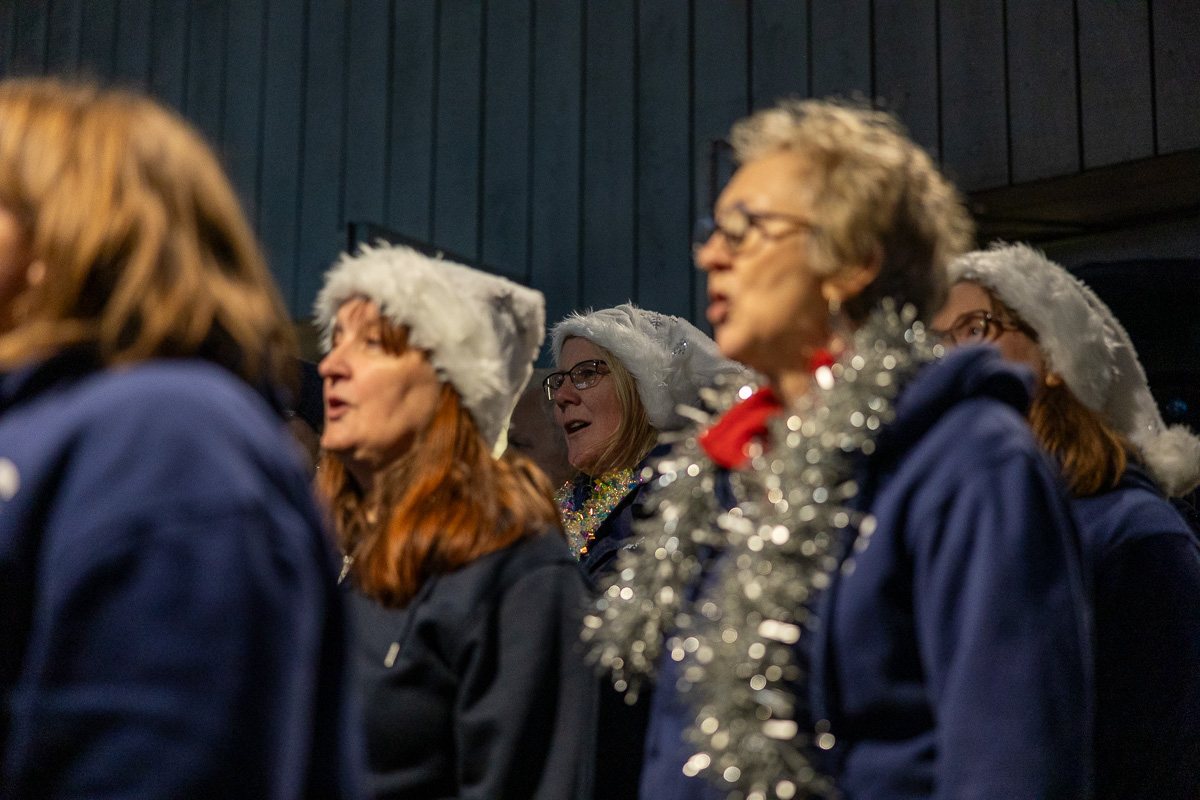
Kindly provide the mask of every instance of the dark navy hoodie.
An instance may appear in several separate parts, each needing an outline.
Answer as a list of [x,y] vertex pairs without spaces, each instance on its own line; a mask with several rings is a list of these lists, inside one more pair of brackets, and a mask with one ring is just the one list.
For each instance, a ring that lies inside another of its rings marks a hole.
[[202,361],[154,361],[119,369],[96,369],[93,360],[75,352],[0,378],[0,799],[19,800],[58,798],[347,798],[360,796],[361,721],[351,700],[342,605],[327,543],[294,445],[264,399],[226,370]]
[[1099,800],[1194,800],[1200,796],[1200,551],[1194,533],[1141,467],[1131,463],[1115,488],[1071,503],[1079,523],[1085,557],[1094,575],[1097,710],[1096,795]]
[[[1075,528],[1052,465],[1040,454],[1022,414],[1028,401],[1027,375],[986,347],[961,350],[925,367],[904,389],[896,404],[896,420],[878,436],[876,453],[860,462],[858,506],[876,517],[877,529],[863,553],[843,541],[842,565],[817,601],[818,626],[800,639],[799,654],[810,675],[798,691],[807,696],[811,717],[799,721],[810,730],[821,720],[835,738],[832,749],[812,754],[820,770],[833,777],[846,800],[1081,798],[1090,792],[1092,725],[1091,646],[1086,597]],[[724,798],[728,792],[680,772],[692,750],[679,739],[693,714],[685,698],[669,690],[683,666],[663,658],[652,711],[640,795],[645,799]]]

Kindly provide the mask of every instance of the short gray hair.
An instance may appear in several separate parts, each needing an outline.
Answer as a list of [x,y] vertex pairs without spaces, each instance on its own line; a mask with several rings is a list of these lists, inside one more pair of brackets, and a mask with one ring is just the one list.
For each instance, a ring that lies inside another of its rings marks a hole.
[[847,265],[867,263],[882,255],[880,275],[860,296],[847,301],[844,308],[853,320],[862,320],[886,296],[915,306],[922,317],[929,317],[944,304],[948,288],[946,265],[973,245],[974,226],[960,195],[921,148],[908,138],[899,122],[889,113],[841,101],[788,99],[736,123],[730,135],[736,160],[743,164],[780,151],[798,152],[810,163],[815,180],[810,199],[820,231],[809,239],[815,269],[829,276]]

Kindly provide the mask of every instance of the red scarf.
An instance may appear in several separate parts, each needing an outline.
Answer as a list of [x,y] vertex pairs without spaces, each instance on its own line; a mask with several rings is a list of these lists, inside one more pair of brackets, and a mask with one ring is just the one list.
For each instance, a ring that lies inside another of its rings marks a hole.
[[699,437],[699,443],[713,461],[720,466],[729,469],[737,469],[745,466],[748,459],[746,448],[756,440],[764,443],[768,434],[767,420],[784,409],[784,405],[769,388],[764,386],[726,412],[717,422]]
[[[719,420],[699,437],[699,443],[713,461],[720,466],[729,469],[742,469],[748,460],[746,448],[756,440],[765,445],[768,433],[767,420],[784,409],[785,405],[768,386],[763,386],[743,401],[734,406]],[[810,358],[808,368],[809,374],[815,374],[819,368],[832,366],[836,360],[828,349],[818,348]]]

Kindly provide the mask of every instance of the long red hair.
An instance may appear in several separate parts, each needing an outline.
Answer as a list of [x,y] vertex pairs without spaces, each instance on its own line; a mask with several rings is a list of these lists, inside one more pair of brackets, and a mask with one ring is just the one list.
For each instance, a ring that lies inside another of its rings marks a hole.
[[[511,451],[496,460],[453,386],[445,383],[432,422],[407,453],[378,476],[374,487],[365,493],[335,455],[324,454],[318,471],[317,488],[328,500],[336,534],[343,551],[353,556],[350,575],[365,594],[388,607],[406,606],[429,577],[458,569],[482,556],[551,527],[562,531],[549,479],[526,458]],[[383,323],[383,345],[394,353],[404,350],[407,332]]]
[[1109,427],[1100,414],[1084,405],[1063,382],[1054,386],[1042,385],[1036,393],[1029,412],[1029,421],[1038,443],[1055,457],[1061,468],[1069,490],[1074,497],[1086,497],[1115,488],[1126,469],[1130,456],[1137,460],[1137,450],[1126,438]]

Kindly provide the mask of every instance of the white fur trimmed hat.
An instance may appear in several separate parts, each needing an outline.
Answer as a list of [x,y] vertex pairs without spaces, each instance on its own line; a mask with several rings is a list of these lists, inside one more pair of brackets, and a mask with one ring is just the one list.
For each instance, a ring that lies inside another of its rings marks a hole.
[[553,358],[558,361],[565,339],[576,337],[583,338],[610,351],[635,378],[639,396],[652,426],[659,431],[681,430],[690,420],[675,411],[678,405],[696,406],[699,401],[699,389],[711,386],[720,374],[745,374],[741,365],[723,357],[712,340],[688,321],[678,317],[642,309],[631,303],[611,308],[572,314],[554,326],[552,332]]
[[505,433],[513,409],[532,372],[533,363],[544,339],[544,299],[542,293],[500,277],[448,261],[429,258],[409,247],[382,245],[374,247],[363,245],[355,256],[344,254],[326,274],[324,285],[315,301],[314,314],[322,335],[322,349],[328,353],[336,311],[347,301],[360,296],[374,303],[385,320],[408,329],[411,345],[426,351],[437,374],[455,388],[489,445],[494,448]]
[[1040,348],[1051,371],[1059,375],[1078,398],[1138,447],[1150,473],[1172,497],[1185,494],[1200,483],[1200,440],[1183,425],[1166,427],[1150,392],[1146,376],[1128,334],[1106,306],[1086,285],[1029,245],[996,243],[989,250],[968,252],[948,265],[951,284],[966,281],[982,285],[1038,333]]

